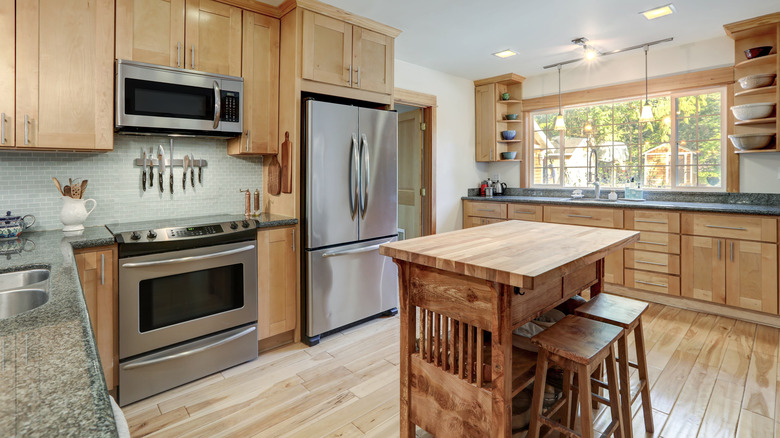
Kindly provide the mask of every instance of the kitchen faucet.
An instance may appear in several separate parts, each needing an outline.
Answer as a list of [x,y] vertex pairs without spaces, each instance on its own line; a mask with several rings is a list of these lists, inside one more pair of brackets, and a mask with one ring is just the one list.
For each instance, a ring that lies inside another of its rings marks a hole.
[[[589,143],[588,162],[590,162],[593,156],[593,163],[594,171],[592,175],[592,181],[588,181],[588,184],[593,184],[595,189],[595,199],[600,199],[600,184],[598,174],[598,154],[597,150],[595,146],[590,145],[590,141]],[[588,163],[588,171],[590,171],[590,163]]]

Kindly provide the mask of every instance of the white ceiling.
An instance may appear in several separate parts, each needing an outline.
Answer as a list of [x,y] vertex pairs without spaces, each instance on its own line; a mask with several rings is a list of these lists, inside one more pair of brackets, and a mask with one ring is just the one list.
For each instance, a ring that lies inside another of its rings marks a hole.
[[[585,1],[563,0],[529,1],[523,0],[323,0],[328,4],[403,30],[395,45],[395,57],[400,60],[469,79],[476,79],[514,72],[526,77],[541,74],[543,66],[579,57],[583,50],[570,43],[573,38],[584,36],[601,51],[608,51],[671,37],[675,40],[662,46],[679,45],[724,36],[722,25],[780,10],[780,3],[776,0],[675,0],[677,14],[647,21],[639,12],[666,4],[670,0],[595,0]],[[506,48],[519,52],[517,56],[503,60],[490,55]],[[267,0],[268,4],[279,0]]]

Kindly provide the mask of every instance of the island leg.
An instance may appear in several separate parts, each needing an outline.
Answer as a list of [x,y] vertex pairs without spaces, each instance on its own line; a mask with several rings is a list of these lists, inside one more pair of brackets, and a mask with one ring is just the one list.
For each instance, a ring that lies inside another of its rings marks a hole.
[[604,278],[605,270],[605,264],[603,258],[596,262],[597,278],[597,282],[590,287],[590,298],[594,297],[603,291]]
[[409,262],[393,260],[398,265],[399,281],[400,347],[400,438],[415,438],[416,426],[411,420],[411,389],[409,375],[411,364],[411,356],[414,352],[415,334],[415,309],[411,304],[411,294],[409,289],[410,285],[407,281],[409,277]]
[[491,350],[492,348],[492,377],[493,381],[492,402],[492,430],[491,437],[512,437],[512,431],[511,425],[512,367],[511,301],[514,288],[511,286],[494,283],[493,287],[497,291],[493,298]]

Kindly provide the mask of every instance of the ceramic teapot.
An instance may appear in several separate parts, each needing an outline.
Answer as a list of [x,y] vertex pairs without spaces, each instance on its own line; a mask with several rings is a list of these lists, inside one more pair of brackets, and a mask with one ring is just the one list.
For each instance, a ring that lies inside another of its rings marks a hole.
[[[33,215],[17,216],[13,216],[9,210],[5,216],[0,217],[0,239],[15,239],[26,229],[32,226],[35,222],[35,218]],[[32,218],[30,223],[25,222],[26,218]]]
[[[60,220],[64,225],[63,230],[64,232],[79,231],[84,229],[83,223],[95,208],[98,203],[93,199],[75,199],[67,196],[63,196],[63,206],[60,215]],[[91,201],[93,203],[92,208],[87,211],[86,204]]]

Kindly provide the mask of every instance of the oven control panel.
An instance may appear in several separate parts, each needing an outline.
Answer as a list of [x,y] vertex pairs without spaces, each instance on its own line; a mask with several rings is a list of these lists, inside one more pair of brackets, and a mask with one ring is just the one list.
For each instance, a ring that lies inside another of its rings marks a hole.
[[220,233],[224,232],[222,226],[218,224],[212,225],[192,227],[188,227],[176,228],[168,229],[168,236],[172,238],[179,237],[190,237],[211,235]]
[[251,220],[238,220],[219,223],[215,223],[206,225],[184,226],[151,229],[144,229],[128,232],[123,232],[115,236],[119,243],[142,243],[165,242],[213,237],[221,235],[231,235],[235,233],[244,232],[256,229],[257,225],[255,221]]

